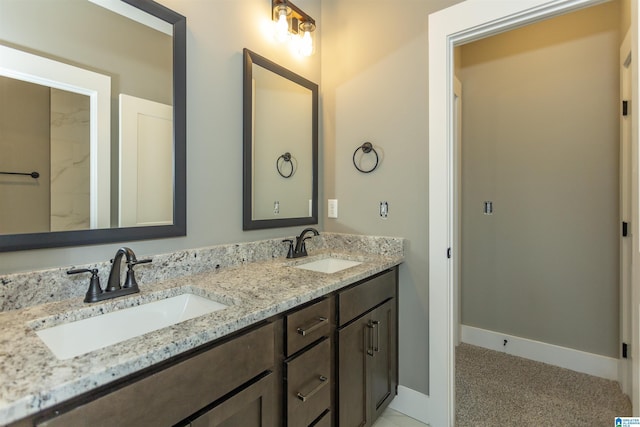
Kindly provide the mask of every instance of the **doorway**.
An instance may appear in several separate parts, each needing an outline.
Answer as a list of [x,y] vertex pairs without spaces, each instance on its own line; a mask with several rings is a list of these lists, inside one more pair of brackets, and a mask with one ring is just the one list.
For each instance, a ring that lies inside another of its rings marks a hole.
[[[494,4],[490,7],[485,3],[478,1],[468,1],[444,10],[430,16],[429,62],[430,66],[429,166],[430,170],[429,198],[430,206],[429,223],[430,245],[430,320],[429,332],[430,352],[430,373],[429,422],[435,426],[453,425],[455,393],[453,379],[454,364],[453,357],[455,323],[453,317],[453,295],[454,263],[446,256],[454,245],[457,237],[453,218],[455,205],[453,171],[455,162],[453,136],[452,68],[453,47],[500,32],[597,3],[592,1],[532,1],[513,4]],[[637,39],[637,5],[632,4],[632,31]],[[634,120],[633,137],[637,139],[637,127]],[[453,247],[454,258],[457,249]],[[638,80],[635,73],[633,81]],[[437,184],[447,182],[446,186]],[[634,95],[638,92],[634,86]],[[632,205],[636,208],[637,200]]]
[[463,162],[458,154],[456,164],[462,164],[463,204],[458,262],[462,262],[463,342],[612,380],[618,380],[619,348],[619,195],[619,69],[620,17],[619,2],[609,2],[456,47],[456,75],[462,79],[465,92]]

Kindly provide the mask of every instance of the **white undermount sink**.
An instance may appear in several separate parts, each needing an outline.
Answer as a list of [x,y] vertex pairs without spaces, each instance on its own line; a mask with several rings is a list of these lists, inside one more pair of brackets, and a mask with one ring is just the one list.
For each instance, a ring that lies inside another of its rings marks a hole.
[[190,293],[185,293],[177,296],[140,305],[36,331],[37,334],[59,360],[67,359],[118,343],[131,338],[226,308],[227,305]]
[[331,257],[325,258],[301,264],[294,266],[297,268],[303,269],[330,274],[331,273],[335,273],[358,265],[362,263],[361,262]]

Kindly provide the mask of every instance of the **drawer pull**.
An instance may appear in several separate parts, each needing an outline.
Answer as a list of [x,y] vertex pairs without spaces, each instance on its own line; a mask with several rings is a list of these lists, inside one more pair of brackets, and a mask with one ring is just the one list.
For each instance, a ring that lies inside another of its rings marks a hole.
[[297,333],[303,336],[307,335],[328,323],[328,318],[324,317],[318,317],[311,326],[305,326],[297,328]]
[[373,350],[376,353],[380,351],[379,347],[380,343],[380,321],[376,320],[373,320],[372,323],[374,328],[376,332],[375,337],[376,337],[375,344]]
[[374,355],[374,348],[373,341],[374,343],[373,333],[375,326],[372,320],[369,320],[366,326],[367,327],[369,331],[368,338],[366,345],[367,349],[367,353],[368,355],[373,357]]
[[306,395],[303,394],[299,392],[298,391],[297,396],[303,403],[314,395],[327,384],[327,380],[328,378],[322,375],[320,375],[318,379],[320,380],[320,384],[319,384],[312,390]]

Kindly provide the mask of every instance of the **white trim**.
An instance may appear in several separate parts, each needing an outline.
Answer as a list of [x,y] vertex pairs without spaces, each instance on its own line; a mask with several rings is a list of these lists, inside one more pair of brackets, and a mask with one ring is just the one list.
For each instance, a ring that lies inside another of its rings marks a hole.
[[600,3],[601,0],[468,0],[429,15],[429,117],[429,271],[429,380],[430,406],[428,423],[433,427],[453,426],[455,421],[455,377],[454,343],[453,294],[453,261],[446,257],[447,249],[454,246],[453,200],[455,195],[453,173],[453,82],[453,47],[458,45],[512,29],[580,8]]
[[106,9],[156,30],[164,33],[170,36],[173,36],[173,25],[142,10],[118,0],[88,0],[93,3]]
[[429,396],[404,386],[398,386],[398,395],[390,402],[389,407],[408,416],[424,423],[428,423],[429,405],[430,403]]
[[[462,342],[489,349],[568,369],[611,380],[618,381],[618,359],[595,354],[520,337],[470,326],[462,325]],[[503,341],[507,340],[506,346]]]
[[110,139],[111,113],[111,77],[4,46],[0,46],[0,75],[20,80],[89,96],[90,100],[90,225],[91,229],[100,228],[107,228],[111,227],[110,214],[110,173],[111,143]]

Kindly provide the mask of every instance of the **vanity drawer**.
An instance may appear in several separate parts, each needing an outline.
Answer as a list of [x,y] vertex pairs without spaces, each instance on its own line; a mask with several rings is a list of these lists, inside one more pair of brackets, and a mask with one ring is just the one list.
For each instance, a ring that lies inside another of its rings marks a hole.
[[383,273],[356,286],[339,293],[337,296],[338,300],[338,326],[344,325],[372,308],[389,299],[395,297],[396,291],[396,268],[385,273]]
[[285,363],[286,388],[287,394],[286,400],[287,410],[287,426],[292,427],[304,427],[308,426],[330,408],[331,400],[331,348],[329,338],[325,339],[295,358]]
[[151,426],[174,425],[199,410],[274,366],[274,327],[272,323],[232,339],[213,348],[89,402],[76,407],[55,417],[35,424],[37,426],[67,426],[78,425],[111,427],[112,426]]
[[330,320],[331,298],[326,298],[312,305],[285,316],[286,340],[286,357],[293,355],[298,351],[323,337],[328,337],[330,333]]
[[319,419],[315,420],[311,427],[331,427],[332,425],[332,414],[330,410],[326,410],[321,416]]

